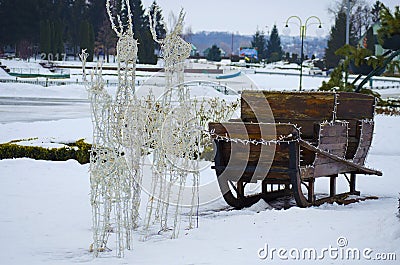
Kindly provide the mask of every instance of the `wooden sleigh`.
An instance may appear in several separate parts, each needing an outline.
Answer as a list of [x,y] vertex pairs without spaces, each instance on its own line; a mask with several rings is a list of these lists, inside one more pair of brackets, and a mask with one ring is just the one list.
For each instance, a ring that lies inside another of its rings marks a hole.
[[[286,196],[293,196],[298,206],[306,207],[327,202],[341,201],[350,195],[361,195],[356,189],[356,174],[383,175],[380,171],[367,168],[364,164],[372,140],[374,125],[373,119],[375,101],[374,97],[357,93],[288,92],[244,91],[241,97],[241,119],[223,123],[209,123],[209,131],[214,140],[215,158],[215,169],[221,191],[226,202],[236,208],[248,207],[261,199],[269,201]],[[315,180],[321,177],[330,177],[329,195],[319,199],[314,192]],[[350,191],[336,195],[336,180],[340,173],[346,176]],[[247,194],[246,184],[261,182],[261,193]]]

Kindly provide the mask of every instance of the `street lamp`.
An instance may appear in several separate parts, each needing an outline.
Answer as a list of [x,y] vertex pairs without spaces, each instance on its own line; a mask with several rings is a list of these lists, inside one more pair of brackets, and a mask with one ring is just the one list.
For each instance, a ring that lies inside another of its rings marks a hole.
[[[299,89],[301,92],[302,88],[302,78],[303,72],[302,74],[303,66],[304,55],[303,53],[304,39],[306,35],[307,26],[314,24],[319,24],[318,29],[322,29],[322,25],[321,21],[318,17],[314,16],[311,16],[307,18],[304,24],[302,22],[301,18],[297,16],[290,16],[286,21],[285,29],[286,28],[290,27],[288,26],[289,20],[294,19],[294,18],[299,20],[300,24],[300,28],[301,46],[301,56],[300,67],[300,80]],[[308,24],[311,19],[315,19],[319,22],[317,23],[312,23]]]

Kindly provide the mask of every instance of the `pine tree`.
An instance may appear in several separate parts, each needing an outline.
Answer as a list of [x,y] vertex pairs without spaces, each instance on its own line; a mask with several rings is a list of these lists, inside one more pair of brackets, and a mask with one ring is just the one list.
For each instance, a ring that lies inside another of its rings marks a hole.
[[63,32],[63,26],[60,20],[59,19],[53,22],[53,41],[52,39],[53,46],[52,51],[54,58],[58,58],[58,60],[61,60],[62,58],[61,54],[65,53],[64,52]]
[[22,41],[27,41],[30,43],[39,43],[39,38],[37,32],[39,32],[40,26],[40,21],[38,18],[38,0],[32,0],[28,1],[24,0],[2,0],[0,3],[0,44],[11,45],[13,46],[17,44]]
[[138,39],[139,44],[138,55],[138,59],[140,63],[147,64],[157,64],[157,57],[154,53],[155,49],[155,45],[150,29],[149,18],[144,13],[143,5],[141,0],[133,0],[131,4],[132,5],[131,9],[133,14],[133,24],[135,37]]
[[47,20],[42,20],[40,23],[40,52],[45,54],[45,58],[43,59],[47,59],[47,53],[48,55],[51,51],[51,35],[50,22]]
[[[166,35],[167,31],[166,33],[165,25],[161,22],[164,20],[161,12],[163,11],[161,9],[156,2],[154,0],[150,8],[150,17],[154,19],[155,19],[155,25],[154,25],[156,33],[158,39],[164,39]],[[160,50],[160,48],[161,48],[159,43],[155,43],[155,45],[156,49]],[[160,11],[155,14],[156,7],[159,10]]]
[[371,10],[372,18],[372,20],[374,23],[379,21],[380,19],[379,12],[380,14],[381,7],[381,3],[380,1],[376,1]]
[[266,59],[267,57],[267,46],[265,36],[263,31],[261,31],[257,30],[255,34],[254,36],[253,34],[253,39],[251,43],[253,48],[256,48],[258,52],[258,58],[259,60]]
[[283,54],[283,52],[279,35],[276,25],[275,24],[271,32],[269,40],[267,42],[267,56],[268,62],[274,62],[282,60]]
[[365,41],[366,39],[365,48],[366,48],[371,51],[374,56],[376,51],[375,44],[375,37],[373,31],[373,27],[370,27],[367,31]]
[[70,42],[73,48],[74,52],[74,56],[76,56],[80,52],[79,48],[81,43],[81,33],[83,20],[87,17],[87,10],[88,6],[86,4],[85,0],[76,0],[71,3],[71,5],[69,8],[69,15],[71,18],[68,24],[68,33],[70,40]]
[[88,46],[87,51],[89,54],[88,61],[93,61],[94,55],[94,49],[95,35],[92,23],[88,23]]
[[[104,17],[106,14],[105,0],[91,0],[87,8],[88,10],[88,15],[89,19],[92,23],[94,32],[98,32],[102,26],[103,25]],[[68,1],[72,1],[70,0],[65,0]]]
[[[335,68],[339,63],[339,62],[343,57],[335,54],[336,50],[345,45],[346,37],[346,15],[343,10],[338,13],[335,21],[335,25],[332,26],[330,36],[327,44],[327,48],[325,50],[325,57],[327,68]],[[357,42],[354,37],[354,34],[350,34],[350,44],[353,45]]]
[[96,42],[95,43],[96,47],[100,47],[102,48],[104,52],[104,56],[106,57],[106,61],[109,62],[109,50],[116,47],[117,37],[114,31],[112,30],[110,22],[108,18],[109,17],[107,17],[103,19],[103,21],[102,25],[100,28],[97,34]]
[[216,45],[213,45],[209,50],[206,56],[206,59],[210,61],[214,61],[217,62],[221,61],[221,52],[220,48]]
[[94,49],[94,37],[93,26],[86,20],[85,20],[81,22],[80,31],[80,48],[83,49],[87,49],[87,53],[89,54],[87,61],[93,61]]

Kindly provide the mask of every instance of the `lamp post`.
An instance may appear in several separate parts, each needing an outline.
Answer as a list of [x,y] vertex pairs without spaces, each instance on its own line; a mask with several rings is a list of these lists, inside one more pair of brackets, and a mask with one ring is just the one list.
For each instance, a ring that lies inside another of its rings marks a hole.
[[[288,24],[291,19],[298,19],[300,23],[300,32],[301,42],[300,69],[300,80],[299,89],[301,92],[302,88],[303,63],[304,57],[303,49],[304,45],[304,39],[306,35],[307,27],[308,26],[314,24],[319,24],[318,28],[321,29],[322,29],[322,25],[321,21],[318,17],[314,16],[311,16],[307,18],[304,24],[302,22],[301,18],[297,16],[290,16],[286,21],[285,29],[289,27]],[[314,19],[318,21],[318,23],[310,23],[309,25],[309,21],[312,19]]]

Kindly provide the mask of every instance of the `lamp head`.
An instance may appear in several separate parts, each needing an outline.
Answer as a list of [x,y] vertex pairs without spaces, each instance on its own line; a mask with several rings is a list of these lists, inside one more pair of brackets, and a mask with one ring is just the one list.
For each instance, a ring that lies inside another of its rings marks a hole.
[[321,24],[319,24],[318,28],[316,30],[316,34],[319,38],[320,37],[323,35],[324,31],[324,29],[323,29]]
[[289,24],[286,24],[282,31],[284,35],[289,35],[290,33],[290,29],[288,25]]

